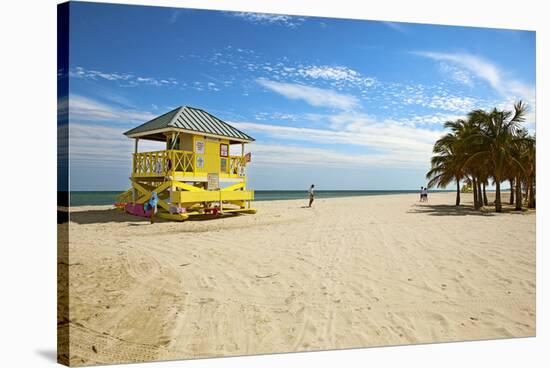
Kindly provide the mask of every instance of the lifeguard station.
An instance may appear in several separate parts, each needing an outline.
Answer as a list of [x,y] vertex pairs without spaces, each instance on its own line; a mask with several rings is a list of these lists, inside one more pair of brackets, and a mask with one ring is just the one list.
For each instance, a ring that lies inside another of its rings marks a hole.
[[[140,216],[149,216],[143,209],[143,204],[150,199],[153,192],[158,194],[158,216],[163,218],[182,221],[196,215],[229,213],[234,212],[256,213],[255,209],[251,208],[251,202],[254,198],[254,192],[246,189],[246,165],[250,160],[250,153],[245,154],[245,144],[252,142],[253,138],[203,110],[183,105],[124,133],[128,137],[135,140],[131,180],[132,187],[117,198],[117,203],[129,213]],[[166,144],[165,150],[147,152],[139,152],[139,143],[144,140],[162,142]],[[239,150],[240,155],[231,155],[230,151]]]

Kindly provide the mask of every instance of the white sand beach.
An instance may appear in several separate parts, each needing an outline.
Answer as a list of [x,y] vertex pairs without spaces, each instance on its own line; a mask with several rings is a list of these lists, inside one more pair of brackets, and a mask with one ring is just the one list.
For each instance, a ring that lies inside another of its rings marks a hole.
[[508,208],[502,213],[473,211],[470,195],[463,195],[464,207],[454,208],[454,193],[431,194],[429,203],[419,203],[417,194],[408,194],[322,199],[315,200],[313,208],[302,208],[307,200],[255,202],[258,214],[234,216],[213,220],[178,223],[159,220],[154,225],[108,207],[74,207],[71,212],[69,257],[70,337],[70,361],[74,365],[286,352],[531,336],[535,336],[535,211],[516,213]]

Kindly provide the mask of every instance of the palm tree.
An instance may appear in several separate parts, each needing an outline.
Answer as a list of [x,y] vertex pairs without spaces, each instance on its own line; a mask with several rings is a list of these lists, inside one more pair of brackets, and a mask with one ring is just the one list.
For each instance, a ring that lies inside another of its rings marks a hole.
[[[480,109],[469,113],[466,120],[447,121],[444,126],[451,131],[439,139],[435,144],[433,150],[434,155],[431,160],[431,168],[426,176],[429,180],[428,186],[444,187],[454,181],[457,188],[456,205],[460,205],[460,181],[464,180],[472,189],[475,209],[488,205],[486,187],[491,181],[495,186],[495,211],[502,212],[502,205],[500,187],[501,183],[506,180],[510,182],[510,204],[516,204],[516,209],[522,209],[523,198],[527,198],[528,208],[535,208],[536,167],[535,160],[535,137],[529,135],[526,130],[519,127],[523,121],[527,107],[521,100],[514,105],[513,111],[499,110],[495,108],[488,112]],[[521,191],[525,187],[525,194]]]
[[485,157],[470,158],[474,153],[480,150],[480,144],[481,142],[477,135],[479,135],[479,125],[470,120],[457,120],[456,124],[450,127],[455,131],[455,133],[458,137],[458,151],[461,157],[460,161],[463,173],[468,177],[472,187],[474,206],[477,209],[483,206],[482,194],[481,187],[482,179],[488,175],[485,166]]
[[527,182],[528,196],[528,208],[536,208],[536,198],[535,194],[536,182],[536,138],[531,136],[526,143],[525,160],[524,168]]
[[510,146],[512,138],[518,129],[520,123],[524,121],[526,105],[521,101],[514,105],[514,111],[499,110],[495,108],[489,112],[482,110],[475,110],[468,114],[469,121],[479,126],[479,130],[468,137],[465,141],[473,141],[480,144],[480,149],[474,153],[466,160],[465,165],[472,164],[480,160],[485,160],[490,166],[495,184],[495,208],[496,212],[501,212],[502,208],[500,186],[501,182],[506,178],[505,167],[507,162],[510,158]]
[[429,180],[428,185],[429,189],[434,186],[441,187],[445,187],[453,181],[456,181],[456,206],[460,206],[460,180],[462,176],[462,172],[460,158],[457,151],[458,143],[458,138],[455,134],[449,133],[436,141],[433,150],[434,155],[431,160],[431,168],[425,177]]

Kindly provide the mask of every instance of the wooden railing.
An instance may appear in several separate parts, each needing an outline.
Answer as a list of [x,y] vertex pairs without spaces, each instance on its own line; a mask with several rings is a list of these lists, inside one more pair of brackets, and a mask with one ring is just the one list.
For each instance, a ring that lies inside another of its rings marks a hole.
[[[195,155],[193,152],[180,150],[164,150],[160,151],[142,152],[133,154],[133,167],[132,176],[173,176],[179,174],[188,175],[198,175],[202,176],[207,173],[202,170],[195,169]],[[227,172],[222,172],[221,176],[238,177],[244,177],[246,162],[244,157],[240,156],[229,156],[229,167]]]
[[168,165],[169,171],[176,172],[194,172],[194,166],[195,156],[193,152],[180,150],[171,150],[167,151],[169,160]]

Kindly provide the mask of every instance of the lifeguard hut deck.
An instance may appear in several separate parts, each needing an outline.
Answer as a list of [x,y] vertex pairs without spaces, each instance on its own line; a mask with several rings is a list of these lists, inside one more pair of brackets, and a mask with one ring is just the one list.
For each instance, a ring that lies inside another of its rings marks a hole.
[[[186,220],[191,216],[235,212],[256,213],[255,209],[251,208],[251,202],[254,198],[254,191],[246,189],[246,165],[250,158],[250,153],[245,154],[245,144],[252,142],[253,138],[214,116],[200,109],[183,106],[168,112],[124,133],[128,137],[135,141],[131,179],[132,188],[118,196],[117,201],[131,214],[144,216],[143,204],[150,199],[153,192],[158,194],[158,217],[174,220]],[[141,140],[162,142],[166,143],[166,149],[152,152],[139,152],[138,147]],[[240,155],[230,155],[230,147],[238,149],[235,145],[240,146]]]

